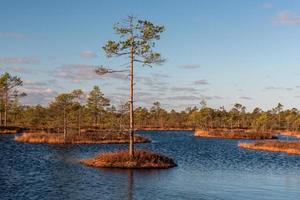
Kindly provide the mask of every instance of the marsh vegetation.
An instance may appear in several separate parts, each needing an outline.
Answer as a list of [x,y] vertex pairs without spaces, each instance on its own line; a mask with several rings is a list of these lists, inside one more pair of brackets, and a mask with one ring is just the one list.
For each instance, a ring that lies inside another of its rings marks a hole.
[[281,152],[291,154],[300,154],[300,142],[298,141],[273,141],[267,140],[265,141],[248,142],[240,143],[238,145],[239,147],[244,148],[256,150],[270,151],[273,152]]

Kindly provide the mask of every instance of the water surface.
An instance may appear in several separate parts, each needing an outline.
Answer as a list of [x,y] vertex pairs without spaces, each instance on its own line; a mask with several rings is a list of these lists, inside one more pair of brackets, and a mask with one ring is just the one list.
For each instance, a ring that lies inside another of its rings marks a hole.
[[139,133],[152,139],[152,143],[136,145],[139,147],[157,151],[175,158],[178,167],[166,170],[126,170],[98,169],[84,166],[78,163],[78,159],[91,157],[100,152],[127,148],[127,145],[58,145],[17,143],[12,140],[14,136],[6,135],[0,135],[0,200],[15,199],[61,200],[68,199],[76,200],[93,199],[105,199],[109,200],[120,199],[174,199],[233,200],[287,200],[300,199],[300,156],[269,152],[263,152],[238,148],[237,144],[240,140],[201,138],[196,138],[190,131],[172,131],[168,132],[152,131]]

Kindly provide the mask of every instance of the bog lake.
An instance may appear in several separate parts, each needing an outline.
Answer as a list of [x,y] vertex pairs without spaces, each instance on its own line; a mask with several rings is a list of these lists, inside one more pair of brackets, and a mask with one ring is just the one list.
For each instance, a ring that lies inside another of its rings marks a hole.
[[136,144],[137,147],[152,150],[170,156],[176,160],[178,167],[162,170],[140,170],[100,169],[85,166],[79,163],[79,159],[92,157],[101,152],[128,148],[125,144],[103,145],[64,145],[30,144],[15,142],[13,135],[0,135],[0,200],[36,199],[63,200],[105,199],[109,200],[118,199],[182,199],[215,200],[287,200],[300,199],[300,156],[280,153],[258,151],[238,148],[237,143],[243,140],[238,140],[194,137],[192,131],[142,131],[138,133],[151,139],[152,143]]

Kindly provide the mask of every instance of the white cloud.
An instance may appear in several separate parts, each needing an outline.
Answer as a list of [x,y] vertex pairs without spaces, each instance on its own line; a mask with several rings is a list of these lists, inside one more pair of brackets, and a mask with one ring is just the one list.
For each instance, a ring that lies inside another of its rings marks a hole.
[[82,51],[80,54],[81,57],[84,58],[95,58],[97,56],[95,52],[87,50],[86,51]]
[[247,96],[241,96],[240,99],[248,100],[252,100],[252,98]]
[[286,87],[281,87],[273,86],[272,86],[265,87],[265,90],[281,90],[292,91],[293,89],[294,88]]
[[24,68],[25,67],[13,66],[8,66],[10,67],[6,67],[2,68],[4,69],[4,71],[16,73],[30,73],[30,72],[29,70]]
[[186,69],[196,69],[202,67],[198,64],[184,64],[186,65],[182,65],[179,67]]
[[37,81],[31,80],[23,80],[24,87],[25,86],[47,86],[48,84],[48,82]]
[[172,96],[165,98],[166,100],[171,101],[173,100],[178,101],[187,101],[200,100],[200,98],[196,96],[191,95],[185,96],[187,95],[182,96],[184,95],[180,96],[179,95],[177,96]]
[[52,101],[55,96],[59,93],[51,88],[48,88],[31,85],[32,86],[27,86],[19,90],[22,92],[24,92],[28,95],[21,99],[22,103],[26,105],[38,105],[38,104],[46,106],[50,102]]
[[10,38],[20,40],[26,39],[27,37],[25,34],[16,32],[0,32],[0,38]]
[[271,3],[263,3],[262,6],[263,8],[268,9],[272,8],[273,6],[273,4]]
[[17,57],[13,56],[11,57],[0,57],[0,63],[5,64],[33,64],[33,65],[41,63],[40,62],[40,60],[34,57]]
[[82,80],[92,80],[97,78],[98,77],[95,72],[96,67],[92,65],[80,64],[67,64],[69,65],[64,65],[56,70],[55,75],[57,77],[59,77],[65,79],[71,80],[76,83],[80,82]]
[[295,13],[289,10],[282,10],[284,11],[280,11],[275,18],[274,21],[275,24],[286,25],[293,25],[300,24],[300,16],[299,16]]
[[195,92],[198,90],[192,87],[181,87],[173,86],[175,87],[171,87],[170,90],[174,92]]
[[199,85],[208,85],[209,84],[207,80],[203,79],[195,81],[194,80],[194,84]]
[[[69,64],[59,67],[55,72],[55,77],[57,77],[65,79],[70,80],[74,83],[79,83],[83,80],[93,80],[101,78],[100,76],[95,73],[96,66],[92,65],[82,64]],[[121,73],[111,73],[113,74],[108,74],[104,77],[116,79],[121,80],[123,80],[127,78],[127,74]]]

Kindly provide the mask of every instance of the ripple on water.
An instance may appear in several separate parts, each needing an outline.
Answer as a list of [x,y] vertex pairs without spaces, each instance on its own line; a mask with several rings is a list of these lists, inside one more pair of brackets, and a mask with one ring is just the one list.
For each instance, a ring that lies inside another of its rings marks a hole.
[[99,169],[83,166],[77,161],[81,158],[88,158],[101,152],[127,148],[127,145],[55,145],[15,143],[12,136],[0,136],[0,194],[1,200],[16,199],[96,199],[194,199],[213,200],[224,199],[228,200],[253,199],[267,199],[271,200],[284,199],[297,199],[300,195],[300,156],[288,155],[283,153],[263,152],[253,150],[241,149],[237,147],[239,140],[204,138],[194,137],[192,132],[186,131],[180,131],[164,132],[155,131],[139,133],[150,138],[155,142],[144,144],[137,144],[137,147],[153,150],[174,157],[179,166],[168,170],[131,170]]

